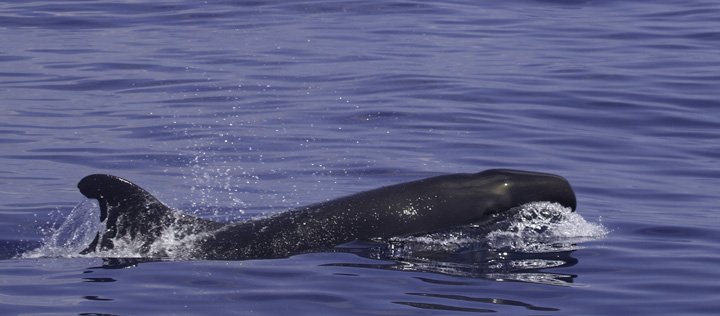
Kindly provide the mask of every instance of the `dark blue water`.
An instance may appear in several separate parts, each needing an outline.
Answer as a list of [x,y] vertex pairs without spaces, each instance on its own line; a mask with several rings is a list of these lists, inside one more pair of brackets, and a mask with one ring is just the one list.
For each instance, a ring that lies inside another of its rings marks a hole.
[[[0,3],[0,241],[0,314],[102,315],[295,314],[460,314],[490,312],[506,315],[715,315],[720,308],[719,184],[720,122],[720,3],[713,1],[282,1],[188,1],[117,2],[103,1],[21,1]],[[566,177],[577,191],[579,215],[610,230],[606,238],[579,241],[571,250],[546,253],[463,252],[465,258],[402,261],[397,256],[347,251],[305,254],[284,259],[241,261],[202,261],[89,258],[10,258],[37,246],[83,199],[74,186],[87,173],[111,173],[134,181],[172,207],[209,218],[225,220],[254,217],[386,185],[447,173],[479,171],[499,167],[555,173]],[[520,268],[494,266],[521,262]]]

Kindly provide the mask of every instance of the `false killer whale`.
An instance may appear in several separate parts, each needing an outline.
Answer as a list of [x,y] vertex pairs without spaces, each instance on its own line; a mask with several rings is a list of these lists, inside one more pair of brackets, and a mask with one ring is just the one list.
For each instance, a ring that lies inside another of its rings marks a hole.
[[162,235],[172,231],[170,238],[182,239],[193,235],[193,247],[187,247],[186,257],[200,259],[242,259],[286,257],[295,254],[330,248],[356,240],[367,240],[424,233],[468,224],[488,222],[512,208],[534,201],[556,202],[575,211],[577,198],[566,178],[551,174],[501,169],[494,169],[472,174],[452,174],[433,177],[384,187],[284,212],[264,218],[234,223],[221,223],[178,213],[163,204],[142,188],[124,179],[110,175],[96,174],[85,177],[77,184],[82,195],[100,202],[100,220],[105,226],[82,253],[84,254],[113,249],[119,241],[133,242],[144,257],[162,257],[167,255],[152,245],[159,239],[169,237]]

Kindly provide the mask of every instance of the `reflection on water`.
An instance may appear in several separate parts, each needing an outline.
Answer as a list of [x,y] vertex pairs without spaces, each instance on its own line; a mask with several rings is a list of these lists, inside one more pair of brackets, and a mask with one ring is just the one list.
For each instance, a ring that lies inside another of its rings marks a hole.
[[464,254],[442,261],[431,261],[418,258],[393,259],[383,255],[383,251],[376,249],[372,249],[368,251],[355,251],[354,253],[367,258],[382,260],[377,263],[339,263],[325,264],[329,266],[336,266],[390,270],[416,272],[437,273],[446,275],[496,281],[512,281],[563,286],[571,286],[574,282],[575,275],[554,273],[546,270],[551,268],[570,267],[576,265],[579,261],[570,255],[573,251],[528,254],[522,253],[499,252],[495,250],[487,250]]
[[[316,266],[321,272],[336,267],[349,268],[348,273],[331,273],[336,277],[357,277],[363,275],[362,270],[369,269],[381,271],[403,271],[404,279],[413,279],[429,285],[431,287],[403,287],[400,294],[407,298],[387,297],[388,303],[410,306],[423,309],[445,311],[498,312],[493,306],[518,307],[531,311],[561,311],[555,307],[539,306],[524,302],[495,297],[449,294],[442,291],[468,287],[476,288],[478,283],[465,279],[448,279],[447,276],[496,281],[512,281],[561,286],[572,286],[576,276],[550,272],[553,266],[548,265],[541,267],[531,268],[520,262],[537,261],[553,262],[554,267],[571,267],[579,261],[571,256],[572,251],[529,255],[517,253],[495,254],[485,258],[483,262],[451,262],[412,260],[378,260],[377,255],[380,251],[376,248],[347,248],[337,253],[328,253]],[[298,260],[299,266],[283,267],[264,266],[274,260],[264,260],[246,261],[247,265],[239,261],[228,261],[232,266],[229,271],[233,279],[222,282],[217,282],[222,275],[206,274],[187,276],[185,282],[201,288],[210,287],[219,296],[231,297],[235,301],[249,303],[260,298],[256,291],[245,288],[243,284],[250,283],[266,284],[271,287],[276,281],[294,285],[296,274],[287,272],[293,269],[308,270],[305,266],[307,258],[285,259],[293,262]],[[173,264],[173,261],[142,258],[102,258],[102,265],[93,266],[86,269],[81,277],[84,282],[111,284],[124,281],[122,279],[102,276],[96,277],[87,277],[87,273],[92,273],[104,270],[110,273],[124,269],[144,267],[147,263]],[[334,296],[323,295],[323,290],[306,289],[300,292],[291,291],[288,296],[272,295],[275,299],[304,298],[322,304],[345,300]],[[360,257],[376,257],[359,264],[350,257],[345,257],[340,253],[353,253]],[[116,299],[107,296],[91,295],[84,299],[96,301],[110,301]],[[367,277],[352,280],[363,282],[388,282],[380,278],[375,281]],[[492,252],[487,252],[459,257],[478,259]],[[206,262],[202,265],[223,266],[223,261]],[[338,262],[343,258],[347,259],[348,263]],[[409,281],[392,281],[404,283]]]
[[[122,301],[124,295],[114,290],[146,284],[155,288],[166,286],[168,291],[181,290],[174,276],[159,277],[153,272],[158,266],[210,264],[210,268],[198,274],[178,276],[183,291],[200,290],[214,292],[213,298],[238,302],[247,305],[261,301],[280,300],[298,300],[308,303],[330,306],[346,304],[354,299],[354,292],[343,295],[333,291],[322,290],[323,286],[316,284],[309,287],[302,286],[306,273],[335,278],[339,278],[389,272],[402,272],[389,279],[368,277],[352,279],[366,286],[376,286],[389,281],[408,285],[384,290],[392,294],[383,299],[385,303],[435,311],[458,311],[484,313],[499,312],[505,307],[513,307],[533,311],[560,311],[558,309],[495,296],[468,294],[468,287],[477,288],[477,282],[510,282],[567,287],[576,285],[576,275],[553,272],[553,269],[571,267],[579,262],[571,255],[579,248],[575,242],[602,238],[606,232],[601,226],[585,222],[579,215],[556,203],[531,203],[514,209],[486,223],[463,226],[429,233],[371,241],[357,241],[336,247],[285,259],[234,261],[185,261],[181,258],[140,258],[132,257],[102,258],[101,264],[94,264],[75,272],[72,276],[84,284],[94,284],[93,289],[83,289],[80,299],[98,304]],[[83,203],[72,212],[65,223],[47,238],[43,246],[29,253],[31,258],[73,258],[97,229],[90,221],[97,222],[98,215],[83,209],[95,207]],[[285,294],[260,295],[253,289],[275,288],[278,281],[289,286]],[[271,265],[283,260],[300,264],[275,268]],[[323,256],[318,260],[309,260],[307,256]],[[334,279],[328,285],[344,284]],[[117,253],[134,253],[131,248]],[[426,284],[430,286],[411,285],[407,282]],[[76,258],[87,260],[94,258]],[[127,274],[129,268],[133,273]]]
[[[409,295],[434,298],[438,298],[459,301],[502,305],[523,307],[529,310],[536,311],[560,311],[560,309],[545,307],[540,307],[518,301],[494,298],[486,298],[472,297],[460,295],[449,295],[420,293],[406,293]],[[467,311],[482,312],[496,312],[496,310],[455,307],[437,304],[418,303],[402,302],[395,302],[395,303],[413,306],[421,308],[437,310]]]
[[[579,261],[570,255],[578,248],[575,242],[603,238],[607,231],[600,225],[586,222],[580,215],[556,203],[534,202],[513,209],[485,223],[462,226],[428,233],[397,237],[372,242],[358,241],[339,246],[333,249],[319,249],[318,252],[342,252],[354,254],[373,261],[361,263],[323,263],[322,266],[335,266],[429,273],[496,281],[510,281],[563,286],[574,285],[574,275],[549,272],[548,269],[574,266]],[[87,208],[97,208],[82,202],[61,226],[46,239],[46,243],[40,248],[28,253],[26,257],[75,257],[88,241],[91,234],[98,231],[96,227],[97,215],[90,211],[85,214]],[[135,267],[141,263],[183,259],[182,257],[136,258],[129,243],[127,248],[113,253],[130,254],[125,257],[103,259],[103,265],[89,269],[121,269]],[[109,282],[103,278],[83,278],[87,282]]]

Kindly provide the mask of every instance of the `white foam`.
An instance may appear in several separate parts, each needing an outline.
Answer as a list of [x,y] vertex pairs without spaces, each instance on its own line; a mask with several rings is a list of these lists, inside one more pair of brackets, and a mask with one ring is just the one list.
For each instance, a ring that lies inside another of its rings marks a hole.
[[113,239],[113,249],[96,252],[85,255],[80,254],[104,228],[106,223],[97,221],[100,217],[100,209],[97,201],[93,199],[88,199],[77,205],[70,213],[63,223],[58,228],[51,230],[43,240],[41,247],[22,254],[22,258],[49,258],[98,257],[129,258],[147,257],[148,252],[154,256],[170,258],[185,258],[190,252],[196,241],[205,235],[201,234],[187,235],[175,225],[166,226],[161,235],[149,246],[149,250],[143,251],[143,243],[139,240],[134,240],[126,236]]
[[[577,243],[599,239],[607,236],[607,229],[597,223],[589,223],[578,214],[556,203],[542,202],[532,202],[510,211],[511,216],[488,226],[469,226],[417,236],[390,238],[391,249],[401,253],[414,250],[448,252],[471,249],[493,249],[529,253],[557,252],[578,249]],[[114,249],[86,255],[78,254],[88,246],[106,224],[99,222],[99,206],[95,200],[85,200],[73,209],[63,224],[49,234],[40,248],[23,254],[23,258],[53,257],[57,258],[99,256],[106,257],[133,258],[149,256],[182,259],[191,253],[197,240],[204,238],[204,234],[187,234],[185,228],[172,225],[165,227],[161,235],[146,249],[142,243],[126,237],[113,240]]]
[[543,202],[532,202],[513,209],[508,212],[510,216],[495,223],[476,226],[472,225],[415,236],[395,237],[390,239],[392,249],[401,253],[419,251],[436,251],[453,252],[459,250],[498,249],[496,250],[530,253],[539,253],[563,251],[578,249],[578,243],[604,238],[607,234],[607,229],[600,224],[587,222],[581,215],[557,203]]
[[496,249],[509,249],[515,251],[532,253],[537,252],[564,251],[577,249],[577,243],[604,238],[608,232],[606,228],[600,224],[587,222],[580,214],[574,212],[569,208],[564,207],[557,203],[543,202],[532,202],[519,207],[511,212],[513,215],[501,224],[499,228],[487,233],[486,239],[489,246]]

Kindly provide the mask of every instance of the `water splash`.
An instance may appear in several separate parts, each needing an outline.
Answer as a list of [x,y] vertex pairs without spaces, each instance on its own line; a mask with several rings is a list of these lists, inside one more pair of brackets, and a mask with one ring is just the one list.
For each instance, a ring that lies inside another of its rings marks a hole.
[[97,201],[93,199],[87,199],[78,204],[70,213],[63,223],[57,228],[51,231],[43,239],[41,247],[22,254],[22,258],[59,257],[64,257],[81,256],[78,254],[89,245],[98,233],[103,229],[104,225],[97,220],[100,216],[100,209]]
[[418,257],[418,254],[448,253],[502,251],[525,253],[543,253],[567,251],[579,249],[578,243],[604,238],[608,233],[606,228],[599,224],[587,222],[581,215],[557,203],[545,202],[532,202],[510,210],[504,215],[499,215],[488,223],[462,226],[427,234],[389,238],[390,249],[393,253],[392,257]]
[[488,245],[495,249],[507,249],[513,251],[528,253],[563,251],[576,250],[578,243],[604,238],[608,232],[606,228],[600,224],[587,222],[580,214],[574,212],[569,208],[564,207],[556,203],[544,202],[532,202],[511,210],[509,219],[497,223],[496,228],[488,233],[485,238]]
[[[127,236],[120,237],[113,239],[113,249],[90,253],[85,255],[81,253],[106,226],[106,222],[100,222],[100,209],[97,201],[93,199],[87,199],[77,205],[70,213],[63,223],[58,228],[50,230],[39,248],[27,252],[21,255],[22,258],[63,258],[86,257],[137,258],[147,257],[144,253],[156,254],[157,257],[177,259],[188,259],[194,248],[196,241],[205,237],[204,233],[186,234],[186,228],[177,223],[166,226],[160,236],[150,246],[150,250],[143,250],[144,246],[141,239],[135,240]],[[178,219],[183,216],[179,214]]]
[[365,255],[371,258],[396,262],[380,267],[384,269],[427,272],[500,281],[524,282],[560,286],[579,286],[574,282],[575,275],[551,272],[552,268],[573,266],[579,261],[572,256],[573,251],[581,248],[580,243],[604,238],[608,233],[607,229],[598,223],[587,222],[582,216],[556,203],[544,202],[532,202],[510,210],[482,224],[467,225],[421,235],[394,237],[387,240],[389,246]]
[[[578,243],[606,237],[607,231],[602,225],[585,221],[580,215],[556,203],[535,202],[510,210],[510,215],[483,225],[470,225],[421,235],[405,237],[394,237],[387,240],[387,256],[391,258],[411,258],[435,261],[444,261],[450,256],[466,261],[462,256],[477,258],[493,258],[487,264],[522,264],[524,269],[539,265],[535,262],[518,260],[503,261],[502,252],[531,253],[545,253],[578,250]],[[143,257],[142,243],[129,239],[120,238],[113,241],[114,249],[86,255],[79,255],[105,227],[105,223],[99,222],[99,206],[95,200],[85,200],[73,209],[63,224],[53,231],[45,238],[41,247],[21,255],[25,258],[52,257],[73,257],[94,256],[125,258]],[[185,259],[192,251],[196,241],[206,237],[203,233],[187,234],[187,230],[179,223],[165,227],[160,237],[155,240],[148,252],[164,258]],[[543,262],[539,266],[548,267],[556,266],[563,263]],[[492,270],[516,269],[519,267],[498,267]]]

